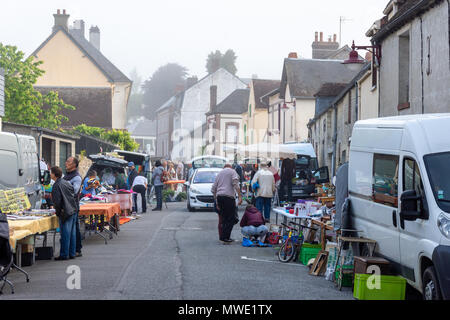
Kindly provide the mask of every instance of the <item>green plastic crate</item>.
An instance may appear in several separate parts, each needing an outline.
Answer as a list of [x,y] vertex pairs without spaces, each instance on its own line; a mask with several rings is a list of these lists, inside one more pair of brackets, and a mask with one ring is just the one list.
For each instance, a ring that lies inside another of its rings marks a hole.
[[315,259],[318,253],[320,252],[322,248],[321,244],[315,244],[303,243],[301,249],[299,257],[299,263],[300,261],[303,265],[307,265],[308,261],[311,259]]
[[[353,284],[353,274],[345,273],[343,275],[342,283],[342,287],[351,287]],[[344,265],[342,268],[345,270],[350,270],[354,268],[354,266],[352,265]],[[339,278],[339,274],[340,266],[338,266],[335,272],[335,279],[337,279]]]
[[380,289],[368,289],[367,282],[368,278],[372,276],[371,274],[355,274],[354,289],[354,298],[361,300],[405,300],[406,283],[405,279],[399,276],[395,276],[381,275],[380,285]]

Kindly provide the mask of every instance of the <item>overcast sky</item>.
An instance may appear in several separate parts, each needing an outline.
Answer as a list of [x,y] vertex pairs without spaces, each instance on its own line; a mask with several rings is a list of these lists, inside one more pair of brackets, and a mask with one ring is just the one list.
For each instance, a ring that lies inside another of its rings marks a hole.
[[84,19],[87,31],[91,25],[98,25],[101,31],[101,49],[104,55],[128,76],[135,66],[142,77],[147,79],[160,66],[170,62],[176,62],[188,68],[190,75],[196,75],[200,78],[206,75],[206,58],[209,52],[217,50],[224,52],[230,48],[236,51],[238,76],[248,78],[255,74],[260,78],[273,79],[281,79],[283,58],[295,50],[303,58],[311,58],[312,52],[311,48],[315,31],[323,31],[325,39],[335,33],[339,36],[339,16],[349,19],[342,24],[342,44],[350,44],[353,38],[357,45],[369,45],[369,39],[364,35],[375,20],[380,18],[388,0],[315,0],[311,1],[299,0],[168,0],[164,1],[146,0],[129,0],[125,1],[109,0],[44,0],[34,1],[16,0],[14,1],[2,1],[0,8],[0,42],[17,46],[29,56],[50,34],[54,21],[53,15],[57,9],[65,9],[70,15],[69,24],[78,19]]

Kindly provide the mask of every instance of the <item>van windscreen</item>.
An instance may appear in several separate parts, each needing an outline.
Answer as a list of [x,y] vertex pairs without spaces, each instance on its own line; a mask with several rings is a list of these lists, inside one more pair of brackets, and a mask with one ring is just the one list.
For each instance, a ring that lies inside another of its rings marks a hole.
[[434,196],[439,207],[446,212],[450,212],[450,151],[445,153],[432,154],[424,156],[424,160],[430,183]]

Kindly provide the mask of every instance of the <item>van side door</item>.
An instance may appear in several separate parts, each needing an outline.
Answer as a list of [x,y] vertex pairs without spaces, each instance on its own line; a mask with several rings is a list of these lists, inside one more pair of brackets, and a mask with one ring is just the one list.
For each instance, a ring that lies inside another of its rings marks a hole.
[[419,163],[413,154],[404,152],[402,155],[401,183],[399,188],[400,194],[406,191],[415,191],[420,200],[417,200],[417,209],[420,214],[421,218],[414,221],[406,221],[400,218],[401,206],[399,202],[399,221],[400,243],[401,267],[401,274],[406,278],[414,282],[420,278],[418,267],[418,259],[421,249],[419,242],[434,231],[430,227],[428,221],[429,212],[425,190],[423,183],[423,177],[422,173],[425,173],[425,169],[420,168]]

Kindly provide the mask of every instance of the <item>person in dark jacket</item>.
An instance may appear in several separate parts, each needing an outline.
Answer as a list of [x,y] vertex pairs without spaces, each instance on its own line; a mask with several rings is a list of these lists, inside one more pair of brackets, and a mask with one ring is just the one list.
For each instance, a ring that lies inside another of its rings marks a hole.
[[52,199],[56,212],[57,217],[58,215],[61,237],[61,242],[60,255],[54,259],[57,260],[61,260],[74,259],[76,255],[76,225],[75,221],[77,209],[77,204],[75,200],[74,188],[70,182],[62,179],[62,169],[58,167],[51,167],[51,177],[55,182],[52,189]]
[[[292,201],[292,180],[295,176],[296,174],[295,172],[296,168],[295,161],[291,159],[284,159],[282,162],[281,173],[280,194],[280,198],[288,201]],[[287,196],[285,192],[285,191],[287,187]]]
[[163,203],[162,194],[164,183],[162,182],[162,178],[164,173],[164,169],[162,165],[161,161],[157,160],[155,164],[155,166],[152,177],[152,185],[154,186],[156,195],[157,205],[152,211],[161,211],[162,209],[162,201]]
[[138,175],[138,173],[133,162],[129,162],[128,165],[129,170],[127,183],[128,185],[128,189],[131,190],[132,190],[132,188],[134,180]]
[[76,157],[70,157],[66,160],[65,165],[67,174],[63,178],[64,180],[69,181],[72,185],[74,189],[74,193],[75,199],[77,206],[77,210],[75,214],[76,215],[75,219],[76,233],[76,257],[81,257],[82,255],[81,251],[82,247],[81,234],[80,230],[79,209],[79,195],[81,191],[82,178],[78,171],[79,161]]
[[258,238],[259,241],[264,242],[268,229],[265,225],[265,220],[262,214],[256,207],[251,205],[247,206],[244,214],[242,218],[240,223],[241,229],[242,234],[249,239],[253,237]]

